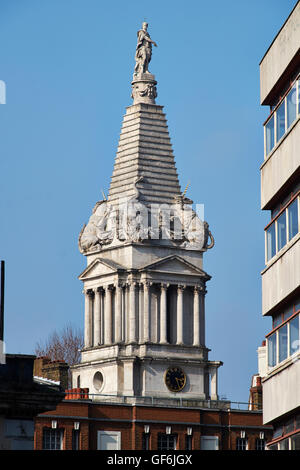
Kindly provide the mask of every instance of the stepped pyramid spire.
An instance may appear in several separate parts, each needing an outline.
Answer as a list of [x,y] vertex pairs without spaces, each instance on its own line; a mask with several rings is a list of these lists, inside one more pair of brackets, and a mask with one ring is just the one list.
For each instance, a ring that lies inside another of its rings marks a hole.
[[109,191],[108,201],[112,202],[134,197],[144,203],[166,203],[173,204],[175,196],[179,196],[181,192],[165,115],[163,111],[163,107],[155,104],[155,99],[157,95],[155,77],[147,70],[151,57],[151,46],[157,44],[150,39],[147,29],[147,23],[143,23],[143,29],[138,32],[138,41],[135,58],[136,62],[132,84],[132,92],[133,104],[127,108],[123,123]]

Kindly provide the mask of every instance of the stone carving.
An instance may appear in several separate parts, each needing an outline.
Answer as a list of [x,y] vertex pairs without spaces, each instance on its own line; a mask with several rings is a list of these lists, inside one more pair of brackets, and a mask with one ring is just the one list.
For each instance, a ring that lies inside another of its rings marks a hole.
[[91,216],[87,225],[84,225],[80,233],[78,242],[79,246],[79,249],[82,253],[88,250],[97,249],[97,245],[103,245],[110,244],[113,240],[115,231],[114,228],[113,217],[111,217],[112,209],[108,204],[106,200],[103,200],[96,203]]
[[142,29],[137,32],[138,41],[137,44],[135,58],[136,64],[134,70],[134,75],[142,74],[146,73],[150,73],[148,69],[152,54],[152,44],[157,48],[157,44],[151,39],[149,34],[147,30],[149,24],[145,22],[142,25]]
[[151,99],[155,99],[157,96],[157,90],[156,86],[152,83],[149,83],[144,90],[140,91],[139,94],[141,97],[145,97],[146,96],[150,98]]

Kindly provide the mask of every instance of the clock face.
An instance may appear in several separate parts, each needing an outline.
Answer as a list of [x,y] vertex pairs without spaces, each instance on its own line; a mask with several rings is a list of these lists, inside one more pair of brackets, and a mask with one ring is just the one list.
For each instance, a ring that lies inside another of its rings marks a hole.
[[172,368],[168,368],[165,373],[165,382],[169,390],[174,392],[178,392],[182,390],[185,387],[186,383],[186,375],[182,369],[178,367],[174,367]]

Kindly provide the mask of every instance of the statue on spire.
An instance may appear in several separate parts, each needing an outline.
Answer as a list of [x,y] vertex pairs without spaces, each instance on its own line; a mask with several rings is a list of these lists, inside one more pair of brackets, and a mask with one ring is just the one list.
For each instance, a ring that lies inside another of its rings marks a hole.
[[142,29],[137,32],[138,41],[137,44],[135,58],[136,64],[134,70],[134,75],[138,75],[146,73],[150,73],[148,69],[149,63],[151,61],[152,51],[152,44],[157,48],[157,44],[151,39],[149,34],[147,30],[149,24],[143,21]]

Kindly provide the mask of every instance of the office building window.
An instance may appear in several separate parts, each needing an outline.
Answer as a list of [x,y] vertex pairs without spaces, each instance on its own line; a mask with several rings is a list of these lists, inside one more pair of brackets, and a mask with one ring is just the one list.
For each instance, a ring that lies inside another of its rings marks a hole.
[[[280,140],[299,116],[300,112],[300,80],[296,80],[290,90],[278,105],[271,109],[272,113],[268,119],[264,126],[265,130],[265,157],[267,157],[274,147]],[[276,126],[276,132],[274,131]]]
[[296,197],[294,196],[292,201],[285,207],[265,229],[266,237],[266,258],[267,262],[273,258],[283,247],[299,233],[299,224],[298,209],[299,199],[298,194]]
[[43,450],[62,450],[63,446],[62,447],[63,441],[63,430],[61,429],[44,428],[43,431]]
[[297,100],[297,90],[296,83],[295,83],[290,91],[287,95],[286,101],[287,103],[287,128],[289,128],[294,121],[295,121],[297,113],[297,106],[296,108]]
[[268,337],[268,363],[269,367],[274,367],[276,364],[276,333],[273,333],[272,335]]
[[277,125],[276,128],[276,132],[277,142],[279,141],[284,134],[285,132],[285,101],[277,108],[276,115],[276,121]]
[[[273,326],[280,324],[276,326],[276,330],[267,336],[268,356],[268,366],[273,367],[287,358],[300,350],[299,306],[298,303],[291,307],[283,314],[276,316]],[[281,317],[281,322],[285,322],[281,326],[279,319]]]
[[274,223],[267,229],[266,233],[267,239],[267,259],[268,261],[275,256],[276,252],[276,247],[275,228],[275,223]]
[[158,436],[158,450],[162,451],[171,450],[176,450],[176,444],[177,436],[174,434],[167,434],[159,433]]
[[298,232],[298,200],[296,199],[288,208],[288,213],[289,233],[289,240],[291,240]]
[[285,246],[287,241],[286,236],[286,212],[285,210],[277,220],[277,249],[278,251]]
[[288,349],[287,348],[288,345],[287,340],[288,342],[287,333],[287,324],[285,324],[285,325],[280,328],[279,327],[278,334],[279,354],[279,362],[280,362],[287,358],[287,353]]

